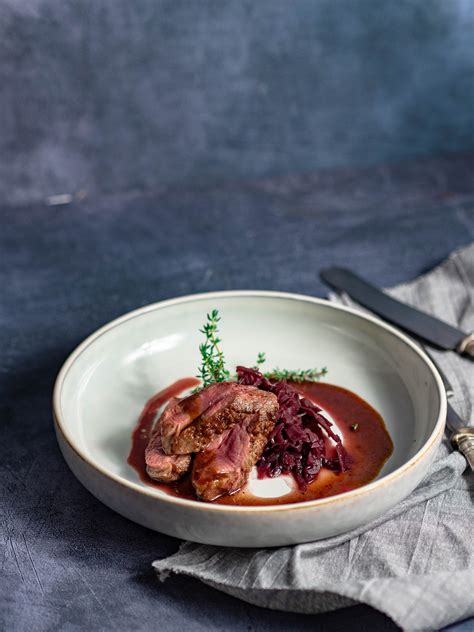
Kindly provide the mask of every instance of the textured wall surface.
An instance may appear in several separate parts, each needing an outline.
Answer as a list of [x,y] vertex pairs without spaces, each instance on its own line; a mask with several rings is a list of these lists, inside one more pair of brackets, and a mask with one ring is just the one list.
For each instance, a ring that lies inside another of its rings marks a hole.
[[304,0],[294,3],[283,0],[238,1],[136,0],[3,0],[0,5],[0,201],[19,204],[59,193],[86,190],[88,194],[153,189],[186,183],[207,185],[216,181],[311,171],[322,168],[386,162],[434,153],[474,149],[474,58],[473,51],[474,3],[469,0],[400,0],[396,2],[373,0]]

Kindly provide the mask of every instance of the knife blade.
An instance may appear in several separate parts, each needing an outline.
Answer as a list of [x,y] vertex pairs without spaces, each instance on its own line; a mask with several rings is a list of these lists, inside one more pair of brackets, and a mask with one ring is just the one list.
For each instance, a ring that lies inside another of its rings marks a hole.
[[[321,270],[320,278],[338,291],[344,291],[360,303],[392,323],[401,327],[421,338],[430,342],[436,346],[446,349],[452,349],[460,353],[466,353],[474,357],[474,335],[465,333],[429,315],[388,296],[381,290],[362,279],[347,269],[334,267]],[[474,471],[474,426],[467,426],[448,401],[447,410],[446,426],[451,432],[451,444],[463,454],[471,470]],[[430,354],[422,345],[418,343],[421,348],[435,365],[443,381],[448,397],[452,396],[453,392],[449,380]],[[427,336],[426,332],[422,329],[423,324],[427,327],[434,325],[436,329],[435,333],[441,336],[444,345],[454,341],[453,346],[443,346],[438,340],[434,341],[432,335]]]
[[338,267],[330,267],[320,271],[321,279],[337,290],[346,292],[359,303],[390,322],[399,326],[425,341],[439,348],[454,351],[474,358],[474,333],[467,333],[436,318],[389,296],[379,289],[347,269]]

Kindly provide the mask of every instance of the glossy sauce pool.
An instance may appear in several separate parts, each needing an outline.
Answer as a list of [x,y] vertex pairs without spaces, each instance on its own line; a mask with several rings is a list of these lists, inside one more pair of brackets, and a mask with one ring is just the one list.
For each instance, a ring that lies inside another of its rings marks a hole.
[[[303,494],[296,487],[288,494],[274,498],[256,497],[245,487],[231,496],[225,496],[213,502],[220,504],[256,506],[281,504],[301,502],[331,496],[352,490],[370,482],[375,478],[393,451],[393,444],[381,416],[369,404],[352,392],[341,387],[319,382],[307,382],[291,385],[303,395],[311,400],[329,414],[337,425],[339,434],[350,459],[350,469],[343,473],[333,472],[323,467],[316,479]],[[188,475],[177,483],[170,485],[153,481],[146,474],[144,452],[152,433],[153,425],[159,409],[170,399],[197,385],[199,381],[193,377],[179,380],[150,399],[145,406],[132,435],[132,447],[127,461],[137,472],[141,480],[145,483],[175,496],[197,500]]]

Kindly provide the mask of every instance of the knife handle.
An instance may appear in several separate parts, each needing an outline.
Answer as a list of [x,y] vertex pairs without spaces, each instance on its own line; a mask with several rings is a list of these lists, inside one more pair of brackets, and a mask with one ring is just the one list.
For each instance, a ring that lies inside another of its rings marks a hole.
[[467,428],[462,428],[451,435],[451,441],[454,447],[458,449],[462,453],[471,469],[471,471],[474,471],[474,427],[465,427]]
[[474,332],[464,337],[460,342],[457,347],[457,353],[471,355],[469,356],[474,357]]

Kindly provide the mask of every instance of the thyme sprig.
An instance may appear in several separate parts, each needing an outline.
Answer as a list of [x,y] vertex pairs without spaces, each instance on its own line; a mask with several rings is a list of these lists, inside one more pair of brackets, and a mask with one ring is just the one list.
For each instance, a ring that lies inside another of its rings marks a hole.
[[[327,374],[327,368],[325,367],[320,370],[319,369],[293,370],[282,369],[276,368],[267,372],[262,372],[265,378],[277,381],[283,380],[296,382],[311,381],[318,381],[319,379]],[[257,358],[256,363],[253,368],[256,369],[260,369],[261,365],[266,362],[266,354],[263,352],[259,352]]]
[[256,362],[253,368],[255,369],[259,369],[260,365],[266,362],[266,356],[265,352],[259,352],[257,358]]
[[280,381],[281,380],[296,382],[313,381],[317,381],[326,375],[328,371],[326,367],[324,367],[320,370],[315,368],[302,370],[301,369],[295,370],[280,369],[276,368],[268,372],[262,374],[268,379]]
[[[220,316],[218,310],[214,308],[207,316],[207,320],[200,332],[204,334],[206,340],[198,346],[202,362],[197,376],[202,380],[202,384],[193,391],[196,392],[213,383],[238,379],[235,374],[231,376],[230,372],[226,369],[224,355],[220,347],[221,340],[218,327]],[[270,371],[262,372],[265,378],[277,381],[282,380],[297,382],[310,381],[317,381],[327,374],[327,368],[317,369],[293,370],[281,369],[277,368]],[[254,369],[261,370],[261,366],[267,361],[265,352],[259,352]]]
[[197,376],[202,380],[202,388],[216,382],[222,382],[230,379],[230,373],[225,367],[225,359],[220,347],[221,340],[218,336],[218,325],[220,318],[218,310],[215,309],[207,315],[207,320],[200,332],[205,335],[205,341],[199,345],[199,350],[201,355],[202,363]]

